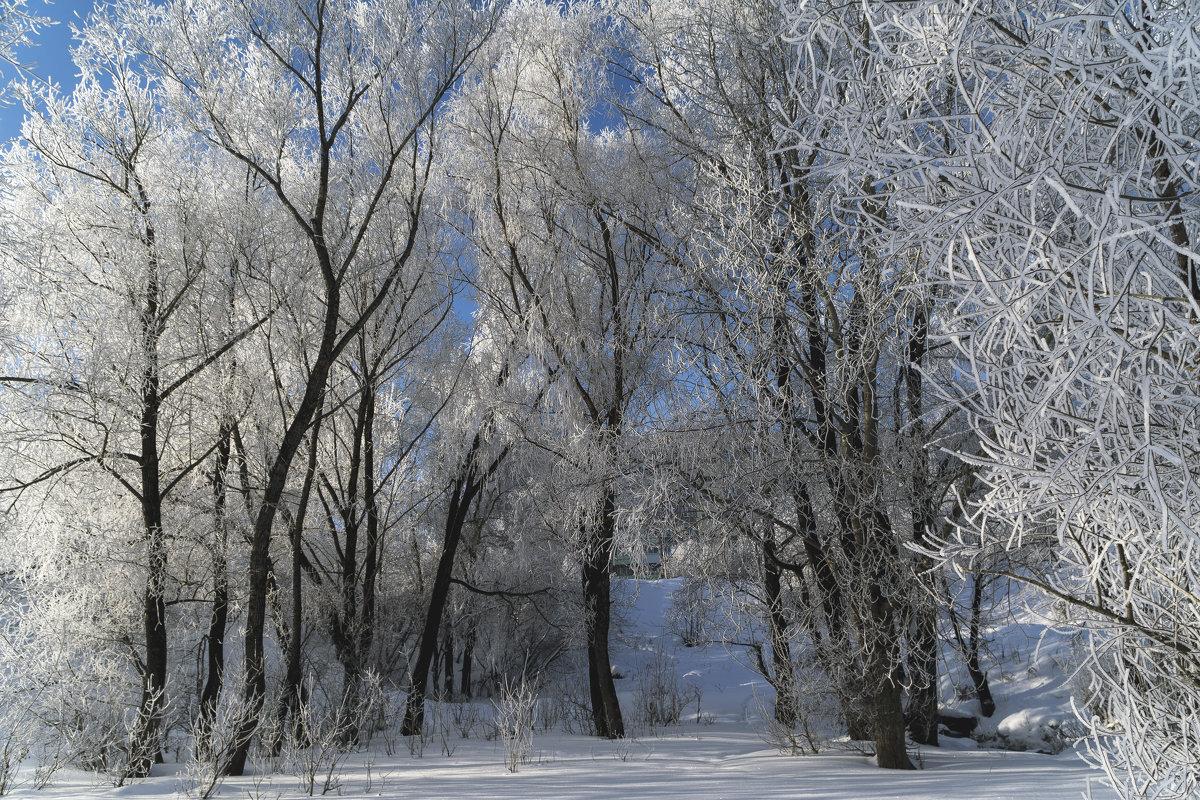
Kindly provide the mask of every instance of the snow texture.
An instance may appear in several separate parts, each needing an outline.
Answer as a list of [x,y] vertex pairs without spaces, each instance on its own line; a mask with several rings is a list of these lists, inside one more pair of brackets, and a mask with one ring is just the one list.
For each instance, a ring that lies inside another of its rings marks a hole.
[[[535,734],[532,759],[514,774],[505,770],[502,746],[479,733],[459,742],[450,758],[429,747],[422,758],[410,758],[406,749],[389,758],[379,747],[350,757],[329,795],[350,798],[437,798],[441,800],[596,800],[685,798],[779,800],[944,800],[1023,800],[1082,797],[1089,791],[1095,800],[1114,797],[1070,747],[1055,756],[1032,752],[1043,748],[1046,730],[1059,729],[1071,719],[1065,688],[1068,677],[1059,667],[1067,640],[1040,635],[1029,645],[1030,628],[1005,628],[997,647],[1009,654],[1010,666],[993,674],[999,702],[997,714],[980,727],[1030,752],[989,749],[969,739],[943,739],[943,747],[913,751],[924,768],[913,772],[883,771],[867,755],[836,745],[818,755],[782,756],[755,733],[757,696],[763,696],[762,679],[745,667],[736,653],[717,646],[685,648],[668,630],[666,617],[678,580],[621,582],[621,624],[613,654],[626,677],[618,681],[624,710],[631,711],[639,673],[666,656],[682,687],[700,690],[699,710],[689,706],[679,724],[617,741],[542,732]],[[126,797],[183,797],[187,785],[182,764],[158,765],[150,778],[121,788],[99,785],[95,775],[75,770],[60,771],[50,788],[36,792],[26,784],[11,796],[55,800]],[[215,798],[303,798],[294,775],[279,773],[225,779]]]

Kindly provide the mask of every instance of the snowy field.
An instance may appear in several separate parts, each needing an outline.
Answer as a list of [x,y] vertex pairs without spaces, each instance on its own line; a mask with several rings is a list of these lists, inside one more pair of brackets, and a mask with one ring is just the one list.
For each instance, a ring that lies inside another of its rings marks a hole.
[[[627,740],[611,741],[541,730],[534,734],[530,758],[514,773],[507,770],[505,751],[498,739],[487,737],[482,722],[466,740],[450,730],[448,757],[437,734],[429,739],[422,757],[413,757],[403,742],[392,741],[393,756],[378,739],[367,751],[350,754],[333,773],[325,796],[446,800],[656,800],[670,798],[728,798],[830,800],[1034,800],[1091,796],[1097,800],[1115,797],[1071,747],[1056,755],[984,748],[971,740],[943,738],[943,747],[912,750],[923,769],[911,772],[883,771],[846,743],[826,742],[820,754],[782,755],[758,733],[762,680],[742,664],[739,657],[718,646],[685,648],[668,629],[666,614],[678,581],[641,582],[627,603],[621,632],[615,637],[614,660],[622,674],[622,707],[631,719],[640,676],[665,660],[685,691],[698,696],[698,704],[689,704],[680,724],[653,731],[637,730]],[[1013,739],[1029,736],[1029,727],[1069,717],[1069,701],[1053,644],[1029,644],[1029,630],[1004,633],[1003,647],[1011,663],[992,672],[999,703],[997,714],[982,726],[990,732],[1007,730]],[[183,764],[158,765],[151,778],[116,788],[95,775],[75,770],[60,770],[49,787],[37,792],[28,783],[12,792],[12,797],[61,798],[176,797],[195,796],[194,779]],[[256,762],[256,774],[224,780],[213,797],[282,800],[309,796],[293,764]],[[318,773],[313,794],[321,795],[326,776]],[[478,705],[481,717],[492,713],[486,700]]]
[[[1035,800],[1082,797],[1091,784],[1096,800],[1113,796],[1099,786],[1094,774],[1070,751],[1059,755],[949,748],[923,752],[924,770],[901,773],[880,771],[864,756],[848,753],[795,756],[780,756],[749,731],[716,724],[703,730],[686,726],[676,733],[615,743],[579,737],[535,737],[535,758],[513,775],[505,769],[502,749],[494,742],[465,740],[450,758],[429,751],[421,758],[357,755],[350,760],[327,796],[351,798],[428,798],[432,800],[578,800],[698,798],[730,798],[840,800]],[[11,796],[46,798],[183,797],[186,782],[174,765],[164,765],[149,779],[119,788],[97,784],[94,775],[72,771],[60,772],[53,786],[39,792],[20,788]],[[278,774],[261,779],[251,776],[227,779],[213,797],[279,800],[306,797],[294,776]]]

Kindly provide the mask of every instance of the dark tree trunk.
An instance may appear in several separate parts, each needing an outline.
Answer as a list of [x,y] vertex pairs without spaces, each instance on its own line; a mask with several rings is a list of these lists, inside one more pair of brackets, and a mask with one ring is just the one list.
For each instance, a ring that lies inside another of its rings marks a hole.
[[440,685],[439,679],[442,669],[442,664],[444,653],[440,636],[434,650],[429,672],[431,677],[430,681],[427,685],[427,695],[432,695],[435,700],[440,699],[439,689]]
[[[302,683],[303,599],[303,531],[316,473],[321,418],[319,412],[308,440],[309,448],[299,502],[292,521],[289,539],[291,560],[291,573],[290,590],[291,598],[290,631],[287,637],[286,666],[278,707],[280,735],[287,721],[291,721],[291,733],[297,743],[306,744],[310,739],[299,710],[306,699]],[[271,743],[270,751],[277,756],[283,745],[281,736]]]
[[[341,596],[341,607],[333,616],[332,632],[336,653],[343,670],[342,710],[348,715],[360,706],[362,681],[361,624],[359,613],[359,540],[365,521],[360,501],[361,478],[365,449],[366,419],[373,388],[370,375],[364,375],[359,387],[358,404],[355,411],[350,458],[350,469],[338,510],[341,521],[342,543],[337,549],[339,566],[338,579]],[[358,727],[346,718],[341,738],[345,744],[356,744]],[[359,362],[367,369],[366,338],[359,336]],[[330,532],[336,542],[339,530],[331,521]]]
[[366,413],[364,423],[364,493],[366,532],[366,547],[363,566],[361,623],[357,650],[362,661],[370,657],[373,648],[376,610],[376,590],[381,542],[379,520],[375,464],[374,421],[376,410],[376,395],[372,390],[366,400]]
[[874,716],[874,741],[876,749],[876,761],[879,768],[910,770],[915,768],[907,754],[905,722],[902,706],[902,688],[885,669],[885,664],[873,665],[869,679],[874,685],[872,708]]
[[609,639],[611,620],[611,561],[615,523],[615,496],[611,487],[605,487],[599,519],[584,555],[582,569],[582,582],[585,618],[589,685],[593,723],[598,736],[613,739],[625,736],[624,725],[613,679],[609,648]]
[[473,695],[472,681],[473,655],[475,640],[475,630],[473,624],[469,624],[462,650],[462,662],[460,680],[460,694],[465,699],[470,699]]
[[831,678],[834,693],[839,702],[849,738],[862,741],[872,738],[871,714],[867,704],[863,701],[864,691],[857,674],[861,671],[856,647],[852,639],[843,589],[839,582],[828,551],[818,533],[816,517],[808,491],[801,482],[795,486],[794,499],[806,560],[814,576],[822,621],[828,634],[827,640],[817,642],[816,652],[820,665]]
[[[159,287],[154,228],[146,226],[145,241],[149,254],[146,302],[141,321],[142,348],[146,363],[142,374],[139,453],[140,501],[147,547],[147,573],[143,599],[143,620],[145,655],[142,666],[143,692],[130,745],[130,761],[126,768],[127,777],[146,777],[153,763],[162,761],[159,738],[162,710],[166,701],[166,683],[168,667],[168,638],[165,598],[167,574],[167,555],[163,520],[158,439],[161,404],[158,346],[162,323],[159,306]],[[150,204],[142,192],[142,208],[148,210]]]
[[[165,699],[168,656],[168,644],[165,593],[167,558],[162,521],[161,501],[158,494],[157,459],[155,455],[151,468],[143,470],[143,516],[146,528],[148,552],[148,574],[143,603],[145,653],[142,700],[139,707],[137,723],[131,744],[131,762],[128,768],[130,777],[144,777],[149,774],[151,765],[162,761],[158,738]],[[154,477],[148,477],[152,469]]]
[[774,538],[773,525],[762,541],[762,560],[764,599],[767,607],[772,656],[773,676],[769,676],[776,691],[774,719],[791,730],[797,723],[797,698],[794,669],[788,637],[789,622],[785,613],[781,587],[781,571]]
[[982,576],[975,574],[973,582],[971,613],[968,638],[966,644],[967,668],[974,692],[979,702],[982,716],[986,718],[994,714],[996,707],[986,672],[981,669],[979,657],[979,633],[983,586]]
[[[907,715],[909,733],[918,744],[938,746],[937,712],[938,708],[937,683],[938,648],[936,610],[932,603],[933,591],[932,560],[925,556],[916,556],[915,584],[908,605],[908,674],[910,682]],[[923,405],[923,376],[921,371],[927,350],[928,326],[928,311],[925,305],[918,305],[914,316],[908,344],[908,361],[904,369],[908,423],[914,454],[915,465],[912,472],[912,533],[915,545],[924,545],[934,524],[937,510],[931,496],[931,464],[928,456]]]
[[443,697],[448,700],[453,697],[454,662],[455,657],[454,650],[453,627],[448,622],[445,626],[443,641],[443,657],[442,661],[443,671]]
[[895,609],[887,591],[894,578],[892,567],[898,555],[894,551],[892,533],[882,512],[874,511],[872,522],[863,525],[862,552],[865,562],[865,596],[864,630],[860,631],[867,694],[872,715],[877,766],[888,769],[914,769],[907,754],[902,682],[898,676],[901,654]]
[[[284,494],[292,462],[319,408],[328,376],[337,353],[336,338],[340,300],[337,289],[331,288],[327,295],[323,337],[302,399],[271,464],[259,509],[252,528],[248,575],[248,589],[244,655],[245,671],[244,718],[225,770],[226,775],[243,775],[251,740],[258,725],[266,695],[265,650],[264,646],[269,565],[269,552],[274,521]],[[332,269],[323,269],[324,274],[331,275]]]
[[431,668],[438,643],[438,635],[449,595],[455,558],[470,507],[481,486],[476,480],[474,459],[478,446],[477,442],[467,460],[464,472],[452,484],[444,531],[442,552],[440,556],[416,658],[411,676],[404,717],[401,727],[401,736],[416,736],[420,734],[424,720],[424,708]]
[[894,672],[899,659],[898,645],[895,629],[894,611],[878,585],[869,586],[868,617],[871,630],[864,631],[864,660],[866,685],[872,713],[877,766],[888,769],[914,769],[907,754],[905,720],[903,710],[902,688]]
[[216,756],[212,734],[221,692],[224,684],[225,658],[225,640],[228,618],[228,568],[227,564],[228,526],[226,507],[227,479],[232,447],[232,425],[224,421],[220,426],[212,481],[214,512],[214,534],[212,558],[213,566],[213,598],[207,635],[206,660],[206,677],[199,704],[196,749],[207,759]]
[[[375,478],[374,419],[376,404],[376,367],[363,375],[355,424],[355,434],[347,497],[341,510],[345,534],[340,565],[340,579],[342,590],[342,606],[340,620],[335,620],[334,637],[343,669],[343,708],[348,715],[357,716],[363,704],[364,676],[373,642],[375,618],[375,596],[380,540]],[[344,721],[343,742],[357,745],[359,725],[349,717]],[[359,339],[359,361],[365,366],[368,362],[366,336]],[[360,535],[364,540],[361,578],[358,557]]]
[[937,687],[937,651],[936,612],[928,602],[920,602],[910,609],[908,649],[909,702],[906,714],[909,732],[915,742],[929,746],[938,746],[937,710],[938,706]]

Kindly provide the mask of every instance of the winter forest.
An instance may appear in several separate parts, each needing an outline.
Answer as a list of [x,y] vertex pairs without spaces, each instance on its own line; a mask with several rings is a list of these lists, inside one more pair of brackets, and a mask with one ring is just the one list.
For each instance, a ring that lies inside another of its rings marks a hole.
[[[79,80],[66,89],[17,70],[4,95],[25,123],[0,156],[0,795],[72,797],[136,791],[194,797],[549,797],[706,796],[662,776],[690,757],[716,777],[749,758],[765,784],[731,783],[723,797],[793,797],[1200,797],[1200,7],[1186,0],[138,0],[112,0],[78,25],[72,55]],[[44,11],[21,0],[0,4],[0,57],[38,38]],[[1015,775],[1010,794],[987,794],[990,764]]]

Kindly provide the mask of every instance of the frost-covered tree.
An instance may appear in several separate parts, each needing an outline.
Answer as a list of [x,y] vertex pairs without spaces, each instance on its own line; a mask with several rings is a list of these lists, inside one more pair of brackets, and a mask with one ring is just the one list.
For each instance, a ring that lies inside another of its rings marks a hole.
[[461,154],[453,169],[464,178],[471,237],[478,263],[477,297],[483,320],[525,344],[532,362],[553,382],[545,394],[546,417],[534,436],[556,456],[556,469],[566,476],[560,533],[574,542],[579,557],[585,612],[589,683],[595,729],[600,736],[623,737],[624,725],[612,678],[609,654],[611,563],[618,522],[622,479],[628,468],[629,441],[657,387],[667,306],[660,301],[661,259],[636,231],[656,225],[664,207],[633,133],[626,126],[602,127],[607,26],[602,8],[583,4],[557,9],[534,2],[515,5],[507,34],[490,62],[493,67],[466,90],[454,109]]
[[[971,6],[937,2],[863,6],[842,40],[854,69],[811,69],[800,81],[828,86],[819,116],[844,122],[845,137],[822,148],[847,197],[867,197],[878,187],[878,242],[892,251],[914,253],[948,298],[935,335],[955,349],[962,378],[943,387],[971,414],[982,448],[966,455],[985,489],[972,517],[941,549],[942,557],[986,569],[997,551],[1038,544],[1054,559],[1014,573],[1065,603],[1069,619],[1092,633],[1094,752],[1120,791],[1131,797],[1185,797],[1197,792],[1195,589],[1197,453],[1196,321],[1200,314],[1200,209],[1194,197],[1198,156],[1197,12],[1189,3],[1097,1],[1032,3],[999,0]],[[817,66],[828,51],[814,31],[831,18],[808,16],[800,4],[793,33],[801,51]]]
[[[10,504],[55,503],[55,493],[92,481],[106,486],[141,520],[137,562],[143,587],[141,648],[133,662],[142,678],[142,695],[125,770],[129,776],[145,775],[159,750],[158,731],[168,696],[168,595],[172,505],[193,488],[192,477],[213,450],[213,421],[196,414],[196,403],[210,403],[218,390],[216,364],[261,323],[222,303],[228,287],[226,265],[233,256],[203,219],[215,212],[212,178],[222,177],[220,166],[193,155],[189,170],[176,166],[197,143],[172,129],[157,107],[162,100],[128,53],[117,47],[110,30],[100,22],[86,31],[76,60],[83,76],[70,97],[51,89],[29,91],[24,143],[8,153],[9,193],[5,222],[11,247],[6,282],[18,296],[10,310],[18,327],[5,352],[6,425],[7,473],[0,485]],[[118,551],[106,557],[123,561]]]
[[[514,340],[511,329],[492,330],[481,315],[476,318],[472,339],[458,358],[443,360],[437,376],[429,383],[439,385],[444,400],[437,419],[430,422],[433,429],[429,468],[430,492],[435,498],[432,528],[440,534],[437,561],[430,585],[418,647],[411,664],[402,735],[419,736],[423,727],[425,701],[434,662],[440,653],[449,684],[453,682],[453,636],[447,618],[453,583],[476,593],[482,591],[454,575],[462,572],[460,561],[471,562],[471,550],[477,551],[481,534],[502,494],[498,487],[498,474],[518,444],[524,421],[536,411],[545,383],[540,375],[531,380],[521,366],[527,355],[519,340]],[[470,669],[464,666],[466,694],[470,691]]]
[[[630,50],[624,64],[635,87],[624,111],[657,147],[671,154],[676,202],[682,211],[671,236],[657,241],[687,285],[690,311],[679,374],[692,402],[678,422],[682,430],[726,428],[725,439],[697,448],[683,475],[708,508],[726,504],[728,516],[757,515],[760,522],[741,526],[761,552],[759,590],[764,621],[776,650],[773,681],[786,687],[790,648],[802,623],[844,705],[848,725],[856,738],[875,738],[881,766],[908,767],[904,744],[906,712],[915,739],[936,743],[936,640],[927,565],[904,550],[904,543],[925,538],[939,519],[938,495],[951,475],[942,459],[930,458],[923,448],[925,433],[945,422],[945,413],[927,398],[921,377],[932,365],[927,345],[930,299],[918,286],[913,259],[878,247],[871,224],[842,209],[843,187],[823,171],[828,159],[818,147],[837,142],[844,133],[817,116],[825,86],[800,86],[795,79],[797,55],[780,37],[786,19],[776,4],[653,2],[621,5]],[[827,50],[847,64],[843,41]],[[788,720],[785,687],[776,715]],[[806,138],[800,147],[788,136],[799,127]]]
[[[19,51],[36,43],[36,36],[41,29],[53,23],[49,18],[33,11],[26,0],[6,0],[0,6],[0,61],[4,62],[18,74],[27,75],[32,74],[32,65],[20,59]],[[0,105],[10,101],[10,86],[7,82],[0,89]]]
[[249,168],[266,201],[290,221],[293,234],[308,250],[301,268],[316,288],[313,314],[307,315],[292,390],[297,398],[286,412],[279,437],[268,447],[266,479],[255,510],[250,554],[245,651],[246,721],[227,770],[240,775],[266,691],[264,643],[270,548],[275,520],[295,459],[318,412],[336,359],[348,349],[405,275],[419,268],[413,256],[425,228],[423,214],[442,117],[439,106],[494,26],[497,9],[446,2],[350,5],[303,2],[232,4],[217,2],[121,6],[123,29],[141,32],[138,46],[162,78],[173,107],[210,146]]
[[[363,682],[373,663],[380,582],[386,549],[394,547],[398,526],[412,523],[418,512],[426,510],[428,487],[413,477],[423,466],[431,429],[458,390],[431,377],[454,369],[461,327],[449,324],[455,295],[452,262],[442,263],[437,235],[420,242],[419,267],[400,276],[377,312],[338,361],[325,396],[324,409],[310,432],[306,466],[291,520],[291,617],[284,705],[297,701],[301,678],[301,630],[304,623],[302,582],[305,572],[311,579],[342,673],[342,708],[361,708]],[[315,523],[307,526],[321,532],[306,532],[305,518],[310,512]]]

